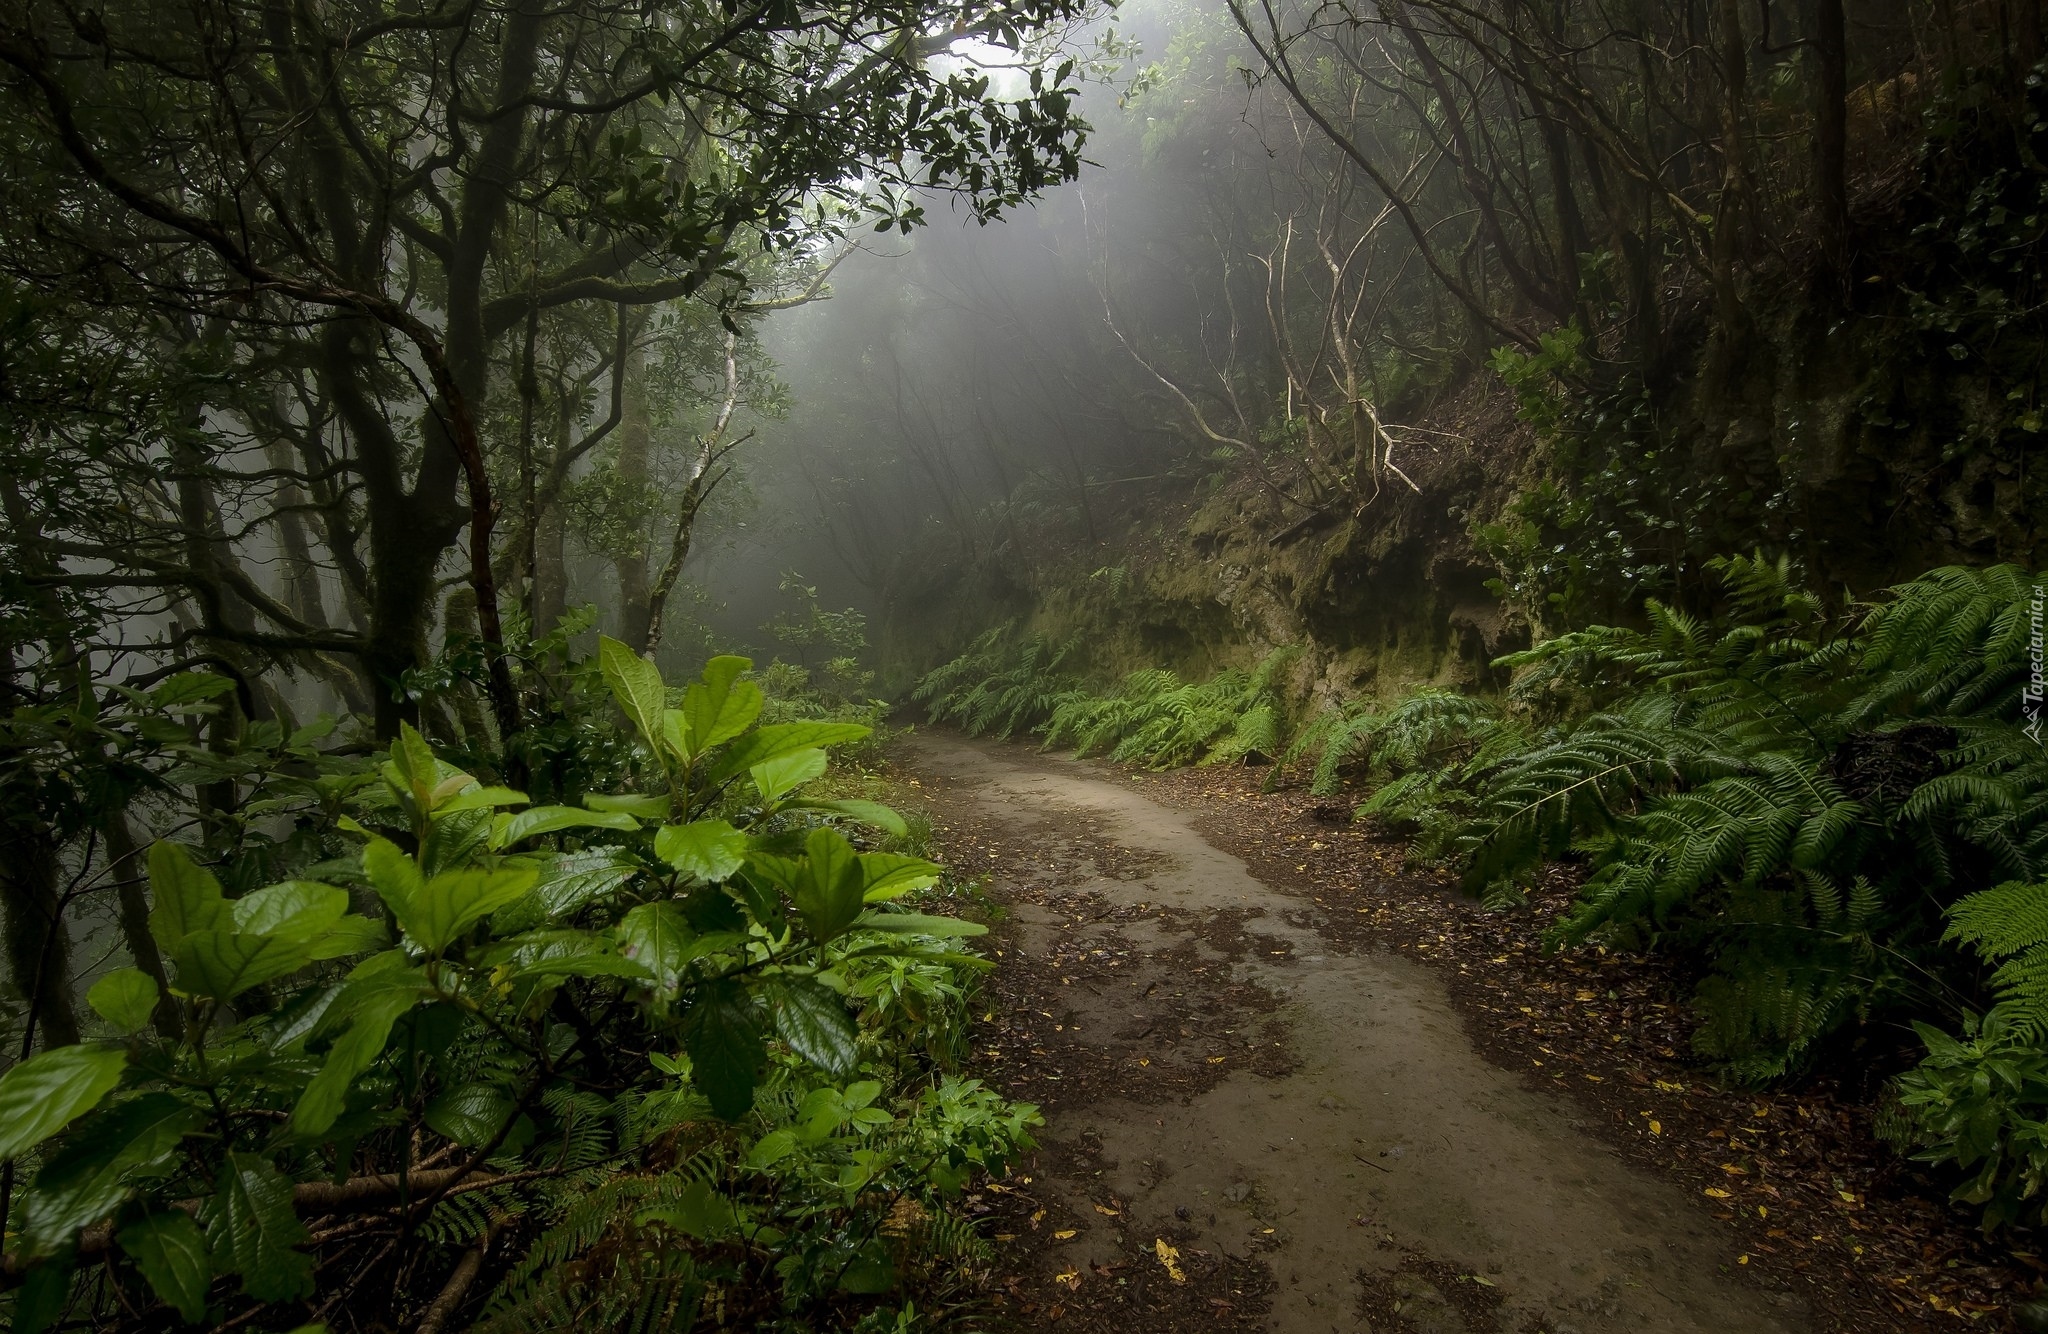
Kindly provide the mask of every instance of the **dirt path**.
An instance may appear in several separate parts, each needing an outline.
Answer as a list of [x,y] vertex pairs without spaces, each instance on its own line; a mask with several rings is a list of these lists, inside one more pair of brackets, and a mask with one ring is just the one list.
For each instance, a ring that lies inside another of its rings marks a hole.
[[1047,1105],[1048,1125],[1036,1173],[995,1203],[1021,1272],[1008,1291],[1025,1327],[1124,1331],[1266,1329],[1286,1334],[1533,1334],[1804,1330],[1799,1304],[1722,1278],[1734,1258],[1680,1188],[1646,1178],[1579,1131],[1564,1101],[1529,1089],[1474,1052],[1438,981],[1425,968],[1380,952],[1344,953],[1318,930],[1321,909],[1268,887],[1196,833],[1193,817],[1090,765],[1044,759],[1024,749],[937,735],[911,738],[902,757],[930,797],[950,857],[991,868],[991,895],[1008,909],[989,1004],[1025,1020],[983,1053],[989,1078]]

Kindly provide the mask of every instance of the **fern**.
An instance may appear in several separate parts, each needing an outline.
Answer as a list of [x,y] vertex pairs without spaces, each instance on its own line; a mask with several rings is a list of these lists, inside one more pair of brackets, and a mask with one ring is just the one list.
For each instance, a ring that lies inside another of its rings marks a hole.
[[[1834,1028],[1912,995],[1924,998],[1942,934],[1939,911],[1987,870],[2019,881],[2038,881],[2048,863],[2048,761],[2020,728],[2027,605],[2039,580],[2015,569],[1938,570],[1891,590],[1879,603],[1832,616],[1783,561],[1742,558],[1718,562],[1723,613],[1706,619],[1651,602],[1642,630],[1596,626],[1502,661],[1523,671],[1515,689],[1526,698],[1564,683],[1609,703],[1577,722],[1560,725],[1494,767],[1475,766],[1474,816],[1457,836],[1470,885],[1502,898],[1546,858],[1578,854],[1591,868],[1578,902],[1554,930],[1561,944],[1607,934],[1629,940],[1683,940],[1714,968],[1698,995],[1701,1046],[1741,1077],[1771,1077],[1797,1067]],[[1960,910],[1951,939],[1991,940],[1990,906]],[[2048,978],[2048,961],[2012,958],[1996,982],[2017,999],[2022,976]]]
[[1201,683],[1189,683],[1166,669],[1146,669],[1131,673],[1110,694],[1098,695],[1077,688],[1055,701],[1044,729],[1044,748],[1071,745],[1076,755],[1084,757],[1106,748],[1112,761],[1166,768],[1196,763],[1209,764],[1274,758],[1283,752],[1288,713],[1279,682],[1299,651],[1283,647],[1268,654],[1252,671],[1226,670]]
[[926,674],[912,691],[912,698],[926,703],[933,722],[954,721],[972,736],[992,734],[1004,740],[1038,725],[1051,713],[1056,702],[1075,688],[1075,681],[1061,669],[1075,647],[1071,643],[1057,646],[1038,634],[1012,641],[1010,625],[993,629],[976,639],[965,653]]

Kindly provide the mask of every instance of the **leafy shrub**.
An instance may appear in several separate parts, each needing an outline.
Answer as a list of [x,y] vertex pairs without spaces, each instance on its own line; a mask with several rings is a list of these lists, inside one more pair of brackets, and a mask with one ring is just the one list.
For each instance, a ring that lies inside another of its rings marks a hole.
[[990,734],[1006,741],[1019,732],[1033,730],[1049,717],[1056,703],[1078,687],[1074,679],[1061,670],[1073,650],[1073,644],[1056,646],[1038,634],[1014,640],[1010,626],[1000,626],[977,638],[965,653],[923,676],[913,691],[913,698],[926,703],[932,722],[956,722],[971,736]]
[[1149,669],[1133,672],[1112,692],[1101,696],[1077,689],[1059,697],[1043,730],[1046,750],[1068,742],[1081,757],[1107,746],[1112,761],[1142,763],[1157,769],[1192,763],[1240,762],[1257,756],[1269,760],[1283,752],[1287,719],[1286,704],[1276,684],[1299,650],[1284,647],[1268,654],[1252,671],[1224,670],[1203,683],[1186,683],[1169,670]]
[[110,1327],[303,1318],[348,1302],[357,1321],[400,1325],[482,1303],[490,1329],[557,1329],[592,1317],[630,1328],[685,1327],[706,1302],[764,1329],[802,1312],[896,1289],[921,1266],[976,1244],[945,1206],[973,1171],[1000,1171],[1027,1144],[1036,1113],[903,1054],[925,1017],[962,1025],[974,923],[901,911],[896,900],[938,878],[933,863],[856,844],[906,832],[895,812],[871,802],[805,796],[832,747],[861,739],[861,724],[759,721],[764,699],[741,658],[715,658],[686,690],[669,691],[652,665],[607,639],[596,670],[632,726],[635,788],[548,807],[452,767],[409,727],[373,765],[297,751],[298,811],[325,826],[275,884],[242,890],[175,842],[150,849],[148,933],[165,962],[105,973],[87,995],[107,1035],[44,1050],[0,1074],[0,1158],[5,1158],[13,1325],[28,1334],[70,1318]]
[[1896,1082],[1897,1109],[1880,1125],[1887,1139],[1918,1161],[1965,1173],[1951,1198],[1982,1207],[1986,1230],[2010,1223],[2036,1225],[2048,1218],[2048,1199],[2041,1191],[2048,1178],[2048,1050],[2043,1049],[2038,1028],[2018,1022],[2004,1006],[1994,1006],[1983,1018],[1966,1024],[1962,1039],[1950,1036],[1925,1023],[1914,1024],[1928,1050],[1924,1059]]
[[1555,728],[1479,783],[1478,813],[1459,838],[1473,885],[1509,884],[1546,858],[1574,852],[1591,868],[1577,906],[1555,933],[1561,942],[1599,935],[1669,944],[1705,957],[1714,974],[1701,989],[1700,1049],[1750,1079],[1782,1075],[1845,1021],[1893,1004],[1932,1005],[1923,971],[1938,953],[1942,905],[1999,877],[2038,878],[2048,846],[2048,760],[2021,728],[2028,609],[2038,581],[2014,567],[1935,570],[1855,614],[1835,616],[1794,583],[1785,564],[1735,558],[1719,562],[1728,616],[1710,623],[1651,602],[1645,631],[1595,626],[1503,661],[1530,670],[1525,686],[1569,676],[1610,703],[1579,722]]

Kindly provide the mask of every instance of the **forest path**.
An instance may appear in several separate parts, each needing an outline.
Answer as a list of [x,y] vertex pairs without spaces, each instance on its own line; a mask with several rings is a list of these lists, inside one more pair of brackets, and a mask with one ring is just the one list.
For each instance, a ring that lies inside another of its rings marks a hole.
[[904,740],[898,754],[931,803],[945,856],[988,875],[990,894],[1003,909],[975,1072],[1047,1108],[1042,1152],[1016,1185],[996,1198],[998,1234],[1010,1227],[1008,1298],[1026,1328],[1120,1332],[1266,1329],[1282,1334],[1560,1334],[1803,1330],[1796,1305],[1722,1278],[1733,1257],[1681,1188],[1645,1177],[1578,1129],[1566,1101],[1528,1088],[1476,1052],[1430,970],[1380,951],[1352,952],[1317,930],[1326,909],[1269,887],[1198,834],[1194,814],[1146,796],[1142,779],[1012,746],[923,732]]

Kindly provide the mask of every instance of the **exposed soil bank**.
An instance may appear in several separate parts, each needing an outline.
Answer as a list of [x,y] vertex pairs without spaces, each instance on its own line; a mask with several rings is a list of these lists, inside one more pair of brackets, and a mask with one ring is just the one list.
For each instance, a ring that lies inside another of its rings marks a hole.
[[1657,1331],[1790,1331],[1808,1328],[1800,1300],[1729,1280],[1730,1246],[1682,1187],[1648,1177],[1586,1134],[1571,1103],[1499,1069],[1474,1049],[1436,974],[1381,950],[1345,950],[1326,909],[1260,883],[1241,861],[1204,841],[1190,812],[1159,802],[1098,766],[1046,759],[1019,748],[926,733],[904,741],[902,758],[930,798],[950,860],[992,870],[991,895],[1009,909],[988,1004],[997,1037],[980,1054],[988,1077],[1047,1106],[1046,1151],[1000,1203],[998,1226],[1020,1268],[1007,1293],[1022,1326],[1121,1330],[1270,1329],[1280,1334]]

